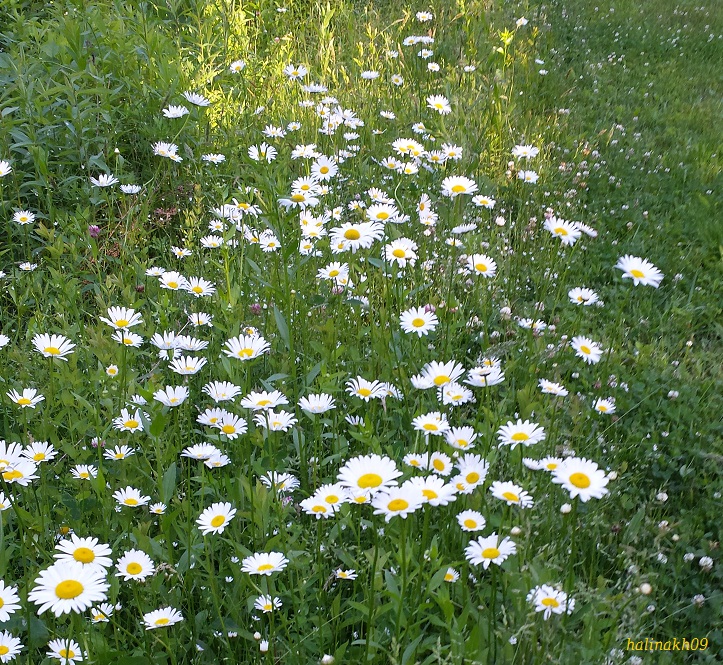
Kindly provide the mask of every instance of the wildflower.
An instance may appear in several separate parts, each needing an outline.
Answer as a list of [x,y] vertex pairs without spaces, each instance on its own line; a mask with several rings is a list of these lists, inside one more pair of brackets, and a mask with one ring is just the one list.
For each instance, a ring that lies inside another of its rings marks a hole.
[[207,360],[205,358],[201,358],[189,356],[183,356],[174,359],[169,365],[169,368],[180,375],[193,375],[197,373],[207,364]]
[[454,198],[462,194],[470,195],[477,191],[478,187],[474,181],[468,178],[461,176],[451,176],[443,179],[441,186],[441,191],[442,195]]
[[397,484],[396,478],[402,475],[392,460],[387,457],[382,457],[376,454],[372,454],[364,456],[357,456],[347,461],[338,473],[338,480],[341,485],[353,491],[359,490],[368,491],[372,493],[384,490]]
[[459,573],[456,569],[449,567],[445,573],[444,577],[444,581],[448,583],[453,583],[457,581],[460,577]]
[[449,445],[460,450],[465,450],[474,447],[474,442],[477,437],[477,435],[473,428],[469,426],[463,427],[453,427],[445,433],[445,440]]
[[641,284],[652,286],[657,289],[664,277],[663,273],[651,263],[644,259],[630,255],[625,255],[619,259],[614,267],[623,271],[622,279],[629,278],[633,279],[634,286]]
[[496,262],[488,256],[481,254],[475,254],[467,258],[467,266],[469,270],[476,274],[489,278],[495,275],[497,267]]
[[112,336],[113,340],[125,346],[133,348],[139,348],[143,342],[143,338],[141,336],[131,332],[119,329],[114,332]]
[[141,186],[134,184],[125,184],[120,187],[121,191],[125,194],[130,195],[134,195],[140,192],[142,188]]
[[538,385],[541,390],[543,394],[552,394],[558,396],[567,396],[570,392],[561,385],[561,384],[549,381],[545,379],[539,379]]
[[128,485],[126,488],[117,491],[113,493],[113,497],[120,506],[137,507],[145,505],[150,501],[150,497],[148,496],[141,495],[140,491]]
[[395,516],[399,516],[405,519],[410,514],[419,509],[424,504],[424,498],[420,489],[406,482],[403,486],[399,487],[390,488],[376,494],[372,499],[372,503],[375,515],[384,515],[387,523]]
[[451,428],[450,427],[445,415],[438,412],[432,412],[418,416],[412,420],[412,424],[415,430],[421,431],[428,435],[442,435]]
[[285,569],[289,562],[287,558],[281,553],[272,551],[268,553],[257,553],[245,558],[242,562],[242,572],[246,572],[250,574],[256,574],[269,576],[275,572],[279,572]]
[[496,481],[489,487],[490,491],[495,498],[505,501],[509,505],[517,505],[521,508],[528,508],[532,506],[534,502],[530,494],[514,483]]
[[35,473],[37,469],[37,465],[32,461],[23,459],[18,461],[14,461],[2,470],[2,477],[5,482],[9,484],[16,484],[20,486],[25,487],[29,485],[31,481],[35,480],[39,477]]
[[539,149],[533,146],[527,145],[518,145],[513,148],[512,152],[512,156],[518,158],[532,158],[536,157],[539,153]]
[[437,316],[431,311],[429,311],[425,308],[412,308],[400,314],[400,325],[405,333],[416,333],[420,338],[434,331],[439,323]]
[[259,146],[251,146],[248,150],[248,154],[251,159],[255,161],[260,161],[264,160],[268,163],[271,163],[277,157],[278,151],[272,146],[264,142]]
[[6,586],[4,581],[0,579],[0,624],[8,621],[10,616],[16,612],[21,606],[17,587],[11,586]]
[[166,386],[164,390],[159,390],[154,393],[154,399],[169,407],[176,407],[183,403],[189,395],[189,389],[185,386]]
[[166,504],[161,502],[157,502],[149,505],[149,511],[154,514],[161,515],[165,514],[167,508]]
[[383,233],[383,225],[378,222],[366,222],[352,223],[348,222],[339,227],[335,228],[330,231],[330,240],[333,247],[341,248],[341,252],[350,250],[354,253],[361,248],[369,248],[374,242],[382,237]]
[[47,358],[51,358],[56,357],[67,362],[66,356],[73,352],[75,344],[71,343],[67,338],[61,335],[38,334],[34,336],[32,341],[37,351]]
[[12,168],[9,161],[4,160],[0,160],[0,178],[6,176],[12,172]]
[[49,651],[46,652],[46,656],[60,660],[61,665],[72,665],[73,663],[83,661],[87,654],[82,651],[78,643],[71,639],[57,639],[49,641],[48,645]]
[[79,464],[74,467],[71,472],[75,479],[85,480],[89,480],[97,476],[97,467],[91,465],[87,465]]
[[322,393],[323,394],[311,394],[306,397],[301,397],[298,403],[300,408],[308,413],[321,414],[333,409],[336,408],[333,397],[330,395]]
[[112,460],[123,460],[135,454],[135,450],[127,445],[121,445],[117,446],[111,450],[106,450],[103,455],[105,459]]
[[591,498],[601,498],[608,493],[606,486],[609,480],[604,471],[598,468],[597,463],[581,458],[570,457],[566,459],[553,470],[553,483],[559,484],[570,493],[571,500],[579,496],[581,501],[586,502]]
[[112,565],[112,561],[110,557],[112,553],[111,548],[106,544],[100,544],[98,538],[80,538],[74,534],[69,539],[60,541],[55,547],[60,553],[54,555],[58,561],[67,562],[75,561],[87,566],[96,566],[106,569]]
[[265,613],[270,613],[275,609],[279,609],[283,606],[279,597],[272,597],[269,595],[261,595],[255,599],[254,604],[255,609],[259,610]]
[[509,445],[513,449],[519,444],[530,446],[540,442],[545,439],[546,435],[544,429],[539,425],[528,420],[524,421],[518,419],[516,423],[510,421],[499,429],[497,433],[500,446],[505,445]]
[[474,394],[467,388],[456,382],[451,382],[438,389],[438,398],[442,403],[444,405],[449,405],[456,406],[475,401]]
[[242,392],[241,388],[229,382],[222,382],[216,381],[204,385],[203,392],[210,396],[216,403],[224,401],[232,400]]
[[276,412],[273,409],[256,414],[253,421],[259,426],[267,429],[271,431],[282,431],[287,432],[292,426],[298,422],[296,418],[293,414],[284,411]]
[[109,618],[113,615],[114,610],[114,606],[108,603],[101,603],[100,605],[92,607],[90,611],[91,616],[91,620],[93,624],[109,622]]
[[121,431],[126,431],[135,432],[143,429],[141,412],[138,408],[132,415],[126,408],[122,408],[120,416],[116,417],[113,421],[114,428],[115,428]]
[[80,613],[89,608],[93,603],[106,600],[109,585],[105,580],[105,570],[97,566],[85,566],[81,563],[76,561],[63,561],[54,564],[44,571],[35,580],[35,585],[28,595],[28,600],[40,606],[37,614],[41,614],[50,609],[56,617],[72,612]]
[[597,303],[599,299],[596,293],[590,289],[582,287],[575,287],[568,292],[568,297],[573,304],[579,305],[581,304],[587,306]]
[[12,505],[12,501],[5,496],[4,492],[0,492],[0,512],[4,512],[4,511],[9,509]]
[[435,387],[439,388],[455,381],[464,374],[464,369],[462,365],[453,360],[446,363],[441,363],[434,361],[426,364],[422,369],[421,373],[412,377],[411,380],[413,386],[418,389],[427,389]]
[[544,228],[550,232],[554,236],[560,238],[563,245],[572,245],[581,237],[581,232],[575,223],[569,222],[565,220],[559,219],[553,216],[547,219],[544,224]]
[[166,607],[144,614],[143,617],[143,622],[147,630],[157,629],[158,628],[171,626],[179,622],[184,620],[181,612],[171,607]]
[[227,348],[222,352],[229,357],[244,360],[248,360],[253,359],[269,351],[270,345],[263,337],[256,335],[243,335],[226,341],[225,345]]
[[117,365],[113,364],[112,364],[107,367],[106,367],[105,371],[108,376],[113,377],[117,376],[119,372],[119,369]]
[[383,393],[383,388],[380,382],[375,380],[371,382],[358,375],[355,379],[348,380],[346,384],[346,392],[351,395],[361,398],[363,401],[368,402],[372,399],[381,398]]
[[447,476],[451,473],[453,467],[451,458],[445,453],[436,451],[430,455],[428,461],[427,468],[437,474]]
[[500,541],[497,534],[494,533],[485,538],[480,537],[476,540],[471,540],[465,551],[465,556],[470,563],[474,565],[482,564],[485,570],[493,563],[500,565],[511,555],[516,553],[516,544],[507,537]]
[[246,433],[248,428],[246,420],[243,418],[231,413],[225,412],[219,420],[213,426],[218,428],[228,439],[235,440],[239,436]]
[[33,223],[37,217],[32,212],[24,210],[14,212],[12,220],[21,225],[27,225]]
[[261,392],[252,392],[241,401],[241,406],[255,411],[272,409],[280,405],[286,405],[289,403],[287,398],[279,391],[273,391],[271,392],[263,391]]
[[188,286],[188,280],[182,275],[175,271],[166,271],[160,275],[159,284],[161,288],[175,291],[178,290],[187,290]]
[[533,184],[537,182],[539,178],[538,174],[536,172],[528,170],[519,170],[518,173],[518,178],[524,182]]
[[155,571],[155,564],[145,552],[133,549],[125,552],[119,559],[116,564],[117,573],[115,577],[122,577],[125,581],[134,580],[142,582]]
[[12,390],[6,393],[11,400],[20,406],[23,407],[35,408],[35,406],[45,399],[43,395],[39,394],[37,390],[32,388],[24,388],[20,394],[16,390]]
[[426,98],[428,108],[435,110],[441,115],[446,115],[451,113],[451,107],[448,99],[441,95],[431,95]]
[[201,107],[206,107],[210,105],[210,101],[202,95],[196,93],[190,92],[184,92],[183,95],[189,103]]
[[484,529],[486,525],[486,521],[482,514],[477,511],[471,510],[465,510],[457,515],[457,520],[462,530],[467,532],[480,531]]
[[235,515],[236,511],[229,502],[219,503],[213,504],[202,512],[196,521],[201,531],[204,536],[210,533],[223,533],[227,525]]
[[593,408],[598,412],[603,414],[610,415],[614,413],[616,409],[615,403],[612,398],[603,399],[605,398],[597,398],[593,404]]
[[119,181],[116,177],[111,174],[102,174],[97,177],[99,178],[90,177],[90,181],[94,186],[103,188],[111,186],[118,183]]
[[163,109],[162,113],[164,117],[170,119],[174,119],[182,117],[188,114],[189,110],[185,106],[179,105],[175,106],[170,104],[167,108]]
[[572,348],[576,351],[576,355],[584,360],[588,364],[596,364],[601,359],[603,351],[602,347],[588,338],[583,336],[577,336],[572,338],[571,343]]
[[712,569],[714,562],[712,558],[708,556],[702,556],[699,561],[699,566],[703,571],[708,572]]
[[335,575],[336,579],[354,580],[359,576],[354,569],[346,570],[340,568],[335,571]]
[[573,599],[568,599],[567,594],[548,585],[543,584],[535,587],[529,592],[526,599],[530,603],[534,605],[536,612],[543,612],[543,618],[546,620],[550,618],[552,614],[571,614],[574,608],[575,602]]
[[406,267],[407,263],[414,267],[417,257],[416,251],[418,247],[415,242],[407,238],[400,238],[385,246],[385,257],[388,262],[392,263],[396,263],[402,268]]
[[[275,490],[280,493],[290,492],[298,488],[300,484],[298,480],[294,475],[287,473],[270,472],[260,477],[262,484],[269,488],[274,487]],[[332,486],[324,486],[328,488]]]

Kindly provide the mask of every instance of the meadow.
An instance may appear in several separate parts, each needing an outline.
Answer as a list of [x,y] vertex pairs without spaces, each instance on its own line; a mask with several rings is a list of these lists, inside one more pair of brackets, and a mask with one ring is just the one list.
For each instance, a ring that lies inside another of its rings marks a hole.
[[720,137],[723,17],[710,0],[669,2],[435,0],[429,3],[202,0],[4,0],[0,19],[0,663],[134,665],[237,663],[442,665],[715,663],[723,661],[723,603],[720,540],[723,453],[721,148]]

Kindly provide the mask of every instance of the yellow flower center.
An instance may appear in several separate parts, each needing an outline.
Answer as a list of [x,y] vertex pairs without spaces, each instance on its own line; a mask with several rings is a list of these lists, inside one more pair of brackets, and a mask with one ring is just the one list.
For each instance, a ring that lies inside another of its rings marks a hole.
[[142,570],[142,566],[136,562],[132,562],[126,566],[126,572],[131,575],[138,575]]
[[642,278],[645,276],[643,272],[637,269],[634,269],[629,271],[632,276],[638,278]]
[[71,650],[67,649],[61,649],[58,653],[62,658],[67,659],[71,659],[75,657],[75,652]]
[[339,502],[339,498],[337,495],[331,494],[333,495],[328,495],[325,500],[326,502],[330,504],[334,504]]
[[79,473],[79,477],[83,479],[88,479],[90,476],[89,472],[84,471]]
[[129,337],[124,337],[123,341],[124,345],[132,345],[133,343],[133,339]]
[[404,258],[406,254],[404,250],[399,248],[393,250],[392,255],[397,258]]
[[1,609],[4,605],[5,604],[3,599],[0,596],[0,607]]
[[442,386],[451,381],[450,377],[446,375],[438,375],[434,380],[434,384],[437,386]]
[[193,287],[192,288],[191,290],[195,293],[199,294],[203,292],[203,288],[201,286],[197,285]]
[[170,620],[166,617],[161,617],[154,622],[156,626],[163,626],[168,624]]
[[267,563],[259,566],[257,570],[259,571],[257,572],[262,572],[270,570],[271,570],[275,567],[271,564]]
[[304,202],[306,197],[302,194],[300,193],[296,193],[291,196],[291,200],[294,202]]
[[74,551],[73,556],[75,560],[80,562],[84,564],[92,563],[95,558],[95,554],[90,548],[84,547],[79,547]]
[[44,453],[40,452],[38,453],[37,453],[33,456],[33,460],[39,462],[43,461],[46,459],[46,455]]
[[465,519],[463,523],[466,528],[470,529],[474,529],[477,527],[477,523],[475,520],[471,519],[467,518],[469,519]]
[[362,489],[379,487],[382,484],[383,480],[381,476],[377,474],[373,473],[366,473],[359,478],[357,482],[357,486]]
[[24,406],[31,404],[31,400],[25,397],[20,397],[17,401],[18,404]]
[[475,472],[470,472],[472,473],[468,473],[465,477],[465,481],[470,484],[472,484],[476,483],[480,480],[480,476],[479,473]]
[[384,220],[388,219],[390,215],[386,212],[382,211],[382,212],[377,213],[376,218],[380,220]]
[[370,389],[366,388],[359,388],[357,392],[358,392],[359,395],[363,397],[367,397],[371,395],[372,391]]
[[266,399],[264,400],[259,400],[257,404],[259,406],[263,406],[261,407],[271,404],[271,400]]
[[169,281],[168,283],[167,281],[167,286],[172,289],[177,289],[178,287],[178,282],[174,281]]
[[557,468],[558,464],[554,462],[550,462],[546,464],[546,469],[551,470],[553,470]]
[[320,173],[325,174],[329,173],[330,169],[326,166],[323,166],[319,169]]
[[438,494],[434,491],[430,489],[423,489],[422,492],[423,496],[424,496],[429,500],[433,500],[437,498],[438,498]]
[[236,430],[234,426],[229,424],[228,424],[221,426],[221,431],[225,434],[229,435],[235,433]]
[[3,656],[9,653],[9,647],[8,647],[5,645],[0,645],[0,656]]
[[336,269],[332,269],[334,270],[329,271],[329,277],[337,277],[340,273],[340,271]]
[[56,596],[61,599],[73,599],[83,593],[84,589],[83,585],[79,582],[74,580],[65,580],[56,585],[55,592]]
[[49,347],[45,347],[44,351],[49,354],[52,355],[59,355],[60,351],[58,347],[48,346]]
[[312,512],[319,513],[326,513],[327,511],[326,507],[325,507],[321,505],[317,505],[312,508]]
[[529,440],[530,436],[527,433],[523,432],[516,432],[510,437],[514,441],[525,441]]
[[412,326],[416,328],[420,328],[424,326],[425,324],[425,320],[419,317],[412,320]]
[[237,354],[239,357],[246,358],[250,358],[253,354],[253,349],[249,348],[245,348],[240,350],[239,350]]
[[555,598],[549,597],[547,597],[541,600],[541,604],[547,607],[551,607],[556,608],[560,606],[560,604]]
[[487,267],[486,264],[482,263],[479,263],[475,264],[475,270],[482,273],[487,271]]
[[135,419],[131,419],[124,422],[124,425],[126,428],[133,429],[137,428],[139,426],[139,422]]
[[482,557],[488,559],[494,559],[500,556],[500,551],[494,547],[483,549],[482,553]]
[[519,502],[519,496],[511,492],[505,492],[501,495],[509,501],[515,502]]
[[409,507],[409,503],[406,500],[398,498],[393,500],[389,502],[388,507],[389,511],[400,511],[404,510]]
[[19,479],[23,477],[23,475],[20,471],[16,470],[5,472],[2,475],[4,480],[8,482]]
[[582,489],[588,488],[591,483],[590,478],[585,474],[581,472],[577,472],[570,475],[569,482],[576,487]]
[[344,236],[347,240],[358,240],[361,236],[360,232],[358,230],[354,229],[349,229],[345,231]]
[[563,235],[564,236],[568,235],[568,231],[563,227],[556,227],[555,229],[554,227],[554,232],[559,235]]
[[263,610],[269,612],[267,611],[271,611],[273,608],[271,603],[265,603],[263,606]]
[[117,327],[122,328],[127,326],[129,322],[127,319],[120,319],[115,322]]
[[451,573],[446,573],[444,577],[444,579],[446,582],[450,582],[454,581],[455,578],[453,574]]
[[598,410],[602,412],[606,412],[608,411],[608,407],[604,405],[598,405]]
[[135,506],[139,503],[137,499],[131,497],[124,499],[124,504],[130,506]]
[[433,466],[436,470],[441,471],[445,469],[445,463],[441,460],[436,458],[433,462]]
[[464,185],[459,184],[455,185],[451,188],[451,192],[458,193],[462,193],[466,191],[466,187]]
[[210,522],[211,526],[215,527],[219,527],[224,524],[226,520],[225,516],[221,515],[217,515]]
[[591,353],[591,349],[587,346],[585,345],[581,345],[580,348],[581,351],[586,354],[590,354]]
[[423,429],[427,431],[436,431],[440,428],[434,423],[426,423],[423,425]]

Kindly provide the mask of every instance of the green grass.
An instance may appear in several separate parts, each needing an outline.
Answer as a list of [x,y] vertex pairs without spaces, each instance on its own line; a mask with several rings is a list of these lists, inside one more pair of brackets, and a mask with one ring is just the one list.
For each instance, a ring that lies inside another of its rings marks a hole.
[[[10,340],[0,351],[0,436],[9,442],[50,441],[57,453],[25,488],[4,474],[1,489],[14,505],[0,513],[0,580],[18,589],[21,607],[1,626],[23,641],[18,662],[42,663],[51,638],[73,638],[93,663],[318,663],[325,653],[351,663],[633,663],[716,663],[723,658],[719,509],[721,496],[721,293],[720,60],[723,23],[713,2],[550,2],[546,3],[438,2],[403,9],[391,2],[291,2],[283,13],[269,2],[27,2],[11,0],[0,12],[0,157],[13,167],[0,181],[0,330]],[[356,455],[385,454],[408,477],[421,475],[402,461],[406,454],[454,448],[413,428],[414,417],[441,409],[455,426],[473,426],[479,437],[473,450],[491,465],[486,483],[449,504],[386,521],[367,506],[346,505],[327,521],[305,514],[300,504]],[[277,204],[312,163],[290,158],[295,145],[312,143],[326,156],[349,150],[315,214],[340,208],[342,221],[328,220],[326,230],[364,217],[347,206],[375,186],[387,192],[410,221],[385,226],[385,239],[355,253],[333,254],[325,237],[315,244],[320,256],[299,254],[299,216]],[[157,569],[145,582],[123,581],[109,571],[108,603],[120,603],[109,624],[91,624],[88,612],[56,618],[26,598],[69,531],[110,545],[114,562],[133,547],[149,554]],[[583,504],[521,461],[520,448],[497,447],[497,429],[518,417],[542,424],[548,436],[523,456],[586,456],[612,475],[606,496]],[[473,389],[477,402],[450,408],[410,382],[427,362],[455,360],[470,370],[488,356],[501,359],[506,379],[499,386]],[[298,103],[311,97],[282,73],[288,63],[301,64],[365,125],[322,135],[320,117]],[[448,142],[463,147],[462,160],[407,176],[382,168],[396,138],[415,138],[431,151]],[[202,247],[214,209],[235,201],[259,206],[259,216],[242,219],[257,232],[272,230],[281,249],[265,253],[229,224],[218,232],[227,243],[220,250]],[[178,376],[149,342],[152,334],[181,330],[210,344],[193,355],[209,361],[197,376]],[[201,387],[211,381],[229,381],[242,389],[235,401],[217,404],[246,419],[249,432],[233,439],[196,420],[213,402]],[[298,421],[287,433],[266,431],[240,403],[244,394],[260,389],[282,391]],[[487,570],[468,563],[463,552],[470,539],[495,533],[513,538],[518,553]],[[141,312],[142,347],[119,346],[100,317],[116,304]],[[217,289],[208,299],[163,289],[145,272],[153,265],[208,279]],[[573,613],[544,620],[525,597],[542,583],[560,587],[576,601]],[[625,254],[647,258],[665,274],[659,289],[633,285],[612,266]],[[268,354],[246,363],[223,356],[224,344],[250,325],[271,344]],[[466,175],[498,203],[491,211],[439,193],[446,175]],[[547,208],[598,230],[567,248],[543,228]],[[346,394],[345,383],[356,377],[392,382],[404,397],[366,402]],[[426,338],[401,332],[400,312],[426,304],[435,307],[440,326]],[[624,651],[628,641],[707,638],[707,649],[689,653]],[[238,511],[223,533],[202,536],[195,521],[213,502],[230,502]],[[280,551],[290,560],[285,570],[263,579],[240,571],[250,553]],[[63,334],[77,345],[65,362],[42,358],[31,341],[39,333]],[[488,492],[491,481],[515,481],[535,498],[534,508],[509,507]],[[180,455],[182,449],[208,440],[228,455],[232,464],[214,470]],[[163,515],[117,506],[112,493],[129,485],[168,507]],[[417,242],[418,261],[400,270],[384,260],[383,245],[402,236]],[[120,431],[112,425],[133,394],[146,398],[141,432]],[[494,279],[459,273],[461,254],[486,253],[498,263]],[[315,275],[331,261],[348,262],[352,285],[339,294]],[[589,336],[606,350],[599,364],[586,365],[569,347],[575,335]],[[182,611],[183,623],[144,631],[143,614],[168,605]],[[297,406],[300,397],[323,392],[334,396],[337,409],[310,417]],[[271,471],[293,473],[302,486],[286,496],[259,480]],[[135,197],[88,182],[102,172],[144,187]],[[163,406],[153,394],[166,386],[187,385],[190,397],[178,408]],[[575,308],[566,293],[576,285],[593,288],[604,305]],[[455,516],[464,509],[479,510],[488,525],[479,533],[462,532]],[[35,409],[20,408],[5,394],[32,386],[46,397]],[[440,218],[432,233],[418,221],[417,203],[426,192]],[[92,439],[136,449],[123,461],[107,460]],[[404,37],[433,34],[433,57],[424,61]],[[247,148],[267,141],[280,153],[272,163],[252,161]],[[252,607],[260,592],[280,597],[282,608],[265,615]],[[443,117],[426,107],[430,94],[446,95],[453,110]],[[152,154],[157,141],[177,143],[180,163]],[[510,150],[520,143],[540,147],[539,158],[513,160]],[[475,222],[458,249],[446,243],[454,226]],[[516,324],[526,316],[554,326],[538,336]],[[302,123],[281,140],[264,137],[264,127]],[[563,383],[567,398],[540,393],[539,379]],[[79,481],[70,472],[78,464],[95,464],[98,477]],[[213,327],[189,328],[189,312],[211,313]],[[616,398],[612,417],[593,412],[594,398]],[[207,96],[211,106],[195,108],[181,96],[187,89]],[[171,104],[189,107],[186,117],[166,120],[160,112]],[[541,175],[536,186],[521,183],[515,172],[529,167]],[[11,221],[24,208],[38,216],[29,227]],[[338,568],[356,570],[354,582],[334,579]],[[222,165],[201,161],[206,153],[223,153]],[[170,247],[190,248],[191,256],[177,260]],[[420,9],[435,14],[430,24],[414,19]],[[461,573],[454,584],[443,580],[449,566]],[[360,78],[365,69],[382,72],[375,82]],[[240,74],[227,70],[239,58],[247,64]],[[700,557],[712,557],[712,570],[700,568]],[[271,644],[261,652],[256,631]]]

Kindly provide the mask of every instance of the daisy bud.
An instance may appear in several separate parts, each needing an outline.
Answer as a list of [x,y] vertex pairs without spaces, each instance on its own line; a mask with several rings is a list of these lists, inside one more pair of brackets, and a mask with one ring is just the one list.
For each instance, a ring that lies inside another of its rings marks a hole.
[[571,512],[572,508],[571,504],[565,503],[560,508],[560,512],[563,514],[568,514]]
[[502,216],[498,216],[495,220],[495,224],[500,227],[501,227],[505,226],[506,222],[505,218]]
[[612,471],[608,473],[608,479],[611,480],[615,480],[618,476],[617,472],[613,471]]
[[268,640],[262,640],[259,644],[259,648],[261,653],[267,653],[269,648],[269,644]]
[[517,536],[521,534],[522,532],[522,530],[518,527],[516,526],[511,528],[510,533],[513,536]]
[[334,657],[331,655],[325,654],[320,661],[322,665],[333,665],[335,661]]
[[668,499],[668,494],[665,492],[661,492],[656,495],[656,499],[660,502],[663,503],[667,501]]
[[639,588],[640,593],[644,595],[650,595],[652,592],[652,587],[648,582],[641,584]]

